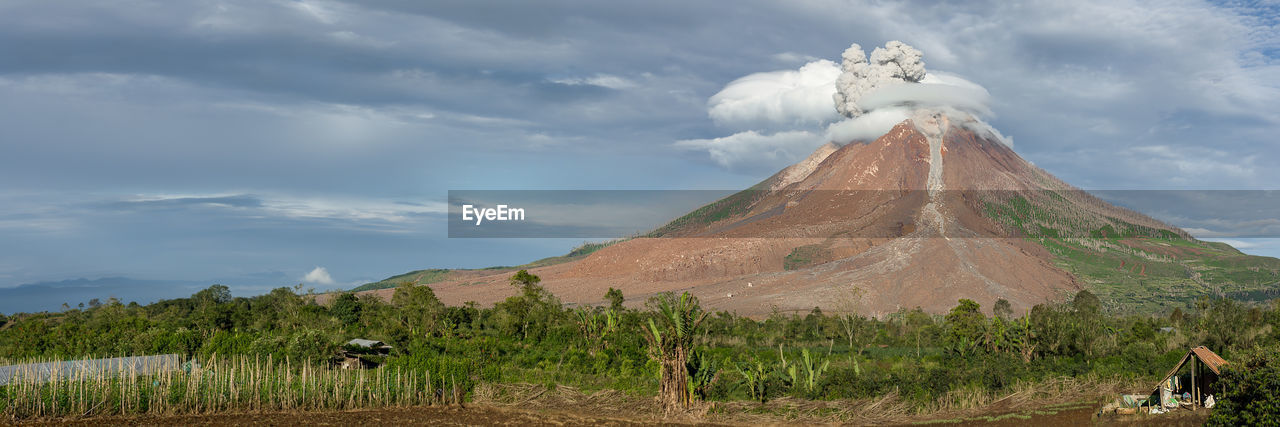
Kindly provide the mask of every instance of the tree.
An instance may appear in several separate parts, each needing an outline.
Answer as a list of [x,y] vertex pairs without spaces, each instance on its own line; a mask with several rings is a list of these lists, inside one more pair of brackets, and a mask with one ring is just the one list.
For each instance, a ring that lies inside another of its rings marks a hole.
[[980,309],[980,305],[971,299],[959,299],[959,304],[950,311],[945,317],[949,330],[950,350],[963,355],[967,355],[978,346],[984,333],[985,318]]
[[434,332],[439,318],[439,314],[444,310],[444,306],[434,294],[433,290],[428,286],[415,285],[409,282],[403,282],[396,290],[392,298],[392,305],[395,309],[399,325],[407,330],[411,336],[425,336]]
[[621,312],[623,309],[623,304],[625,299],[621,290],[610,287],[605,296],[606,300],[608,300],[610,304],[610,309],[614,311]]
[[932,332],[938,330],[932,317],[926,313],[921,308],[917,307],[915,309],[904,313],[902,320],[902,325],[905,333],[909,330],[915,337],[917,359],[922,358],[922,346],[923,336],[927,329]]
[[360,320],[361,310],[361,305],[357,297],[353,293],[345,292],[340,294],[336,297],[331,309],[331,313],[345,325],[354,325]]
[[995,317],[1007,320],[1012,318],[1013,314],[1013,310],[1010,302],[1004,298],[1000,298],[995,303],[993,307],[993,314]]
[[1072,301],[1072,308],[1078,313],[1093,315],[1099,314],[1101,310],[1101,302],[1097,296],[1087,290],[1080,290],[1075,296]]
[[228,304],[231,300],[230,289],[223,285],[216,284],[194,294],[191,299],[195,306],[195,320],[198,327],[208,333],[219,330],[229,330],[233,323],[231,317],[233,308]]
[[692,396],[689,388],[690,382],[688,363],[694,340],[702,323],[708,315],[700,306],[697,298],[686,292],[677,297],[674,293],[668,292],[652,298],[648,304],[653,311],[648,321],[645,336],[649,344],[649,356],[661,364],[659,400],[665,411],[685,409],[692,405]]
[[[228,287],[220,284],[215,284],[201,291],[199,291],[191,297],[198,305],[217,304],[223,304],[231,301],[232,296]],[[89,301],[92,306],[96,300]]]
[[837,317],[841,330],[842,335],[846,338],[855,367],[855,373],[862,374],[858,359],[862,354],[866,346],[867,341],[873,337],[875,332],[873,328],[868,327],[866,318],[857,314],[856,310],[858,301],[860,301],[863,293],[863,289],[856,287],[851,287],[841,299],[840,304],[844,306],[846,312]]
[[1087,356],[1092,356],[1095,351],[1095,344],[1107,326],[1102,318],[1100,300],[1092,293],[1087,290],[1080,290],[1072,300],[1071,307],[1075,314],[1070,320],[1073,340],[1072,344],[1075,350],[1083,353]]
[[520,335],[522,340],[528,340],[530,327],[534,320],[545,315],[550,315],[552,311],[560,312],[560,303],[552,295],[539,285],[541,279],[525,270],[520,270],[509,279],[509,284],[519,290],[520,294],[509,298],[495,307],[506,313],[511,318],[509,326],[515,329],[514,333]]
[[509,279],[509,283],[513,286],[527,293],[532,289],[541,289],[538,286],[541,280],[538,276],[531,274],[527,270],[520,270]]
[[1220,380],[1223,385],[1223,393],[1216,397],[1216,405],[1206,424],[1210,426],[1261,425],[1280,425],[1280,394],[1275,393],[1280,386],[1280,346],[1267,349],[1255,348],[1252,354],[1240,363],[1226,365]]
[[256,329],[263,330],[277,328],[294,329],[302,326],[301,311],[303,300],[289,287],[280,287],[274,289],[267,294],[257,298],[257,302],[251,308],[252,323]]

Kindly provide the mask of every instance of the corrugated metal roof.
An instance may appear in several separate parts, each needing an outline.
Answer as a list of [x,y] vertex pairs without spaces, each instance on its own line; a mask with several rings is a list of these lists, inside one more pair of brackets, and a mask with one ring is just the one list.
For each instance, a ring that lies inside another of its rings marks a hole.
[[1195,353],[1200,361],[1204,362],[1215,374],[1221,374],[1219,367],[1228,364],[1225,360],[1215,353],[1203,346],[1195,347],[1190,351]]
[[373,348],[387,346],[383,342],[379,341],[363,339],[351,339],[346,345],[357,346],[367,348]]

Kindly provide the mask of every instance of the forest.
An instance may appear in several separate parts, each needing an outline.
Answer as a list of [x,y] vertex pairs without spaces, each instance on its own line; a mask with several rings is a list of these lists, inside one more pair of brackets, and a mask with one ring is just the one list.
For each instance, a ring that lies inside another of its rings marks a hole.
[[[1257,389],[1280,379],[1275,356],[1280,347],[1280,300],[1258,305],[1207,297],[1163,315],[1116,315],[1104,313],[1097,297],[1084,290],[1065,302],[1041,304],[1018,316],[1007,301],[998,300],[988,312],[972,300],[962,299],[945,315],[907,309],[877,318],[851,313],[778,313],[759,319],[705,310],[688,294],[662,294],[631,304],[621,290],[610,289],[602,306],[567,307],[540,285],[540,278],[522,270],[510,278],[513,296],[491,307],[443,305],[428,286],[400,285],[390,301],[344,292],[319,305],[316,294],[284,287],[256,297],[233,297],[227,287],[216,284],[189,297],[142,305],[111,300],[56,312],[14,314],[0,319],[0,365],[40,361],[175,353],[194,360],[250,360],[279,376],[337,364],[346,341],[355,337],[382,341],[394,347],[389,355],[364,355],[393,384],[414,373],[430,375],[425,387],[446,387],[463,402],[483,384],[565,385],[582,390],[614,390],[636,396],[657,396],[664,410],[676,411],[705,402],[766,402],[779,398],[813,400],[868,399],[893,394],[919,414],[988,401],[1012,390],[1069,378],[1081,381],[1116,381],[1153,386],[1192,346],[1204,345],[1230,361],[1225,409],[1213,415],[1229,425],[1241,416],[1276,416],[1280,404]],[[12,387],[0,387],[5,413],[13,419],[47,414],[20,406],[39,407],[39,397],[22,396]],[[147,412],[147,402],[115,406],[114,413]],[[398,396],[384,401],[432,403]],[[361,406],[354,400],[323,407]],[[366,405],[380,405],[382,397],[372,396]]]

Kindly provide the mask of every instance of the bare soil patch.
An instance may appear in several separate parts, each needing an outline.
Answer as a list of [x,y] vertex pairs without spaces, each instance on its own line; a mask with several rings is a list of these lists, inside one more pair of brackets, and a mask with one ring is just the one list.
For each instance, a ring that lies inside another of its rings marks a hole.
[[483,425],[512,426],[554,426],[577,425],[627,426],[666,424],[662,423],[633,421],[605,416],[586,415],[559,411],[505,408],[477,405],[460,406],[441,406],[322,412],[286,413],[239,413],[174,416],[107,417],[64,420],[49,420],[21,425],[120,426],[286,426],[301,425],[324,426],[400,425],[463,426]]

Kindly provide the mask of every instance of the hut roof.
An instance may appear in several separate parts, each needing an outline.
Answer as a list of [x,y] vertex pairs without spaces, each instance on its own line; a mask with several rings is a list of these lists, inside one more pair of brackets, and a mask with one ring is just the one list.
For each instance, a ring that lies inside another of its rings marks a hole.
[[1199,346],[1189,350],[1184,356],[1159,383],[1157,383],[1156,390],[1159,391],[1160,384],[1162,384],[1177,373],[1189,360],[1193,354],[1215,374],[1221,374],[1220,368],[1228,363],[1227,361],[1204,346]]
[[1227,361],[1204,346],[1199,346],[1191,350],[1191,353],[1195,353],[1198,358],[1216,374],[1221,374],[1220,367],[1227,364]]
[[353,339],[346,343],[348,344],[346,345],[367,348],[389,348],[391,347],[382,342],[373,340],[362,339]]

